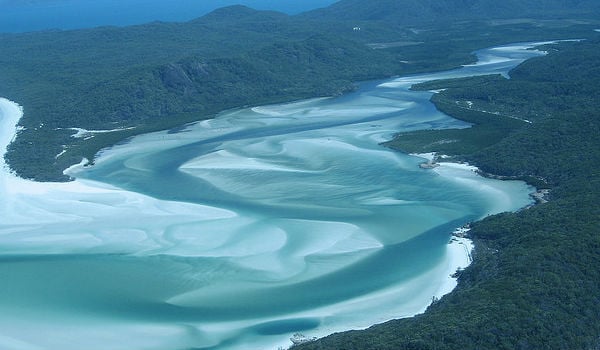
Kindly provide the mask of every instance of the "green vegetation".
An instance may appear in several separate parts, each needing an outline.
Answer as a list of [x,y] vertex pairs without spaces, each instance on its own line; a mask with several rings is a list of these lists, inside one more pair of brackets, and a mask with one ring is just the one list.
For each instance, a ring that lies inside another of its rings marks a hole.
[[[458,289],[435,303],[421,316],[380,324],[365,331],[337,334],[298,348],[321,349],[600,349],[600,214],[599,137],[600,42],[595,37],[593,21],[561,20],[556,15],[562,12],[587,17],[598,13],[598,1],[585,0],[568,3],[561,1],[504,2],[477,0],[462,1],[459,13],[445,12],[445,19],[435,15],[446,2],[406,1],[399,7],[384,7],[392,2],[367,2],[345,0],[329,10],[293,17],[239,7],[223,9],[194,21],[180,24],[158,23],[132,27],[0,35],[0,94],[24,106],[25,114],[20,123],[25,128],[10,146],[7,161],[20,176],[41,180],[66,180],[61,170],[133,135],[173,127],[212,116],[223,109],[343,93],[360,80],[451,68],[472,61],[474,49],[510,42],[587,37],[588,41],[550,46],[551,55],[528,61],[511,72],[511,80],[493,76],[430,83],[416,88],[449,88],[433,98],[439,109],[475,125],[471,129],[423,131],[399,135],[388,146],[409,151],[436,151],[477,164],[486,173],[527,179],[551,189],[551,201],[517,213],[493,216],[473,225],[471,233],[476,245],[474,264],[460,273]],[[123,130],[86,139],[73,139],[72,127]],[[510,18],[534,13],[542,6],[544,19]],[[416,11],[423,15],[419,21],[405,21]],[[488,14],[487,20],[472,21],[474,15]]]
[[[509,176],[531,175],[545,179],[550,190],[550,201],[519,212],[496,215],[474,224],[470,233],[475,242],[474,263],[459,273],[459,284],[456,290],[431,305],[425,314],[373,326],[368,330],[336,334],[297,349],[600,349],[600,183],[600,99],[600,40],[594,39],[576,43],[564,43],[552,47],[551,55],[527,61],[512,71],[510,80],[494,76],[428,83],[416,88],[449,87],[433,99],[437,105],[454,116],[476,124],[471,130],[442,130],[402,134],[389,144],[393,147],[450,152],[458,158],[473,162],[486,171]],[[448,139],[456,139],[455,145],[439,141]],[[479,132],[489,135],[489,139],[477,137]],[[529,123],[514,118],[527,119]]]
[[[419,72],[449,69],[474,60],[471,52],[479,48],[500,43],[558,38],[584,37],[593,34],[591,24],[567,21],[528,21],[521,23],[458,22],[451,25],[425,25],[409,29],[385,22],[361,22],[361,31],[352,30],[357,22],[321,20],[303,16],[292,17],[273,12],[255,11],[239,5],[218,10],[202,18],[186,23],[155,23],[124,28],[107,27],[83,30],[0,35],[0,94],[24,106],[25,114],[20,123],[23,128],[7,153],[7,161],[20,176],[41,181],[66,181],[61,171],[84,158],[92,160],[98,151],[136,134],[176,127],[189,122],[212,117],[220,111],[241,106],[274,103],[311,97],[336,95],[352,89],[354,82]],[[98,134],[86,139],[69,137],[74,132],[68,128],[95,130],[123,129],[119,132]]]
[[[517,117],[500,114],[494,109],[487,109],[482,107],[480,101],[475,102],[458,98],[458,91],[463,91],[463,86],[468,86],[472,92],[484,92],[487,86],[496,84],[505,79],[499,75],[492,76],[478,77],[452,80],[438,81],[415,85],[413,89],[427,90],[448,89],[434,95],[432,99],[438,109],[449,115],[458,116],[462,120],[473,124],[472,128],[444,130],[426,130],[398,135],[394,140],[385,144],[390,147],[413,153],[437,152],[458,157],[474,153],[497,143],[513,131],[523,127],[526,121]],[[472,96],[467,93],[461,96]]]
[[309,12],[304,16],[330,19],[375,20],[383,20],[404,25],[421,24],[425,21],[447,23],[476,18],[497,19],[508,19],[522,21],[530,17],[547,19],[580,17],[596,18],[600,12],[600,8],[596,0],[577,0],[573,1],[557,0],[530,0],[526,1],[514,0],[403,0],[382,0],[366,2],[361,0],[343,0],[323,9],[319,9]]

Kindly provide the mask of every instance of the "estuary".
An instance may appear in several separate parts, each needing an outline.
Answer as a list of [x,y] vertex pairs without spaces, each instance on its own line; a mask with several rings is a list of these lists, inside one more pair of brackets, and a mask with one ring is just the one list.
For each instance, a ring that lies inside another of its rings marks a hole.
[[[0,180],[0,311],[0,349],[274,349],[290,345],[289,336],[298,331],[314,337],[342,330],[364,328],[393,318],[406,317],[423,312],[433,299],[450,292],[457,282],[449,276],[469,263],[470,241],[461,239],[449,244],[453,229],[491,214],[517,210],[532,203],[530,194],[535,190],[522,182],[480,178],[469,165],[444,163],[433,169],[421,169],[422,157],[395,152],[380,145],[396,132],[432,128],[462,128],[470,126],[437,111],[429,101],[432,92],[410,91],[411,84],[430,80],[486,74],[504,74],[527,58],[544,54],[530,48],[540,43],[527,43],[477,51],[478,63],[446,72],[410,76],[360,84],[358,91],[342,96],[225,111],[216,118],[184,126],[180,129],[142,135],[102,152],[92,167],[74,166],[66,171],[76,180],[69,183],[38,183],[14,177],[3,164]],[[2,152],[13,137],[22,110],[12,101],[0,100]]]

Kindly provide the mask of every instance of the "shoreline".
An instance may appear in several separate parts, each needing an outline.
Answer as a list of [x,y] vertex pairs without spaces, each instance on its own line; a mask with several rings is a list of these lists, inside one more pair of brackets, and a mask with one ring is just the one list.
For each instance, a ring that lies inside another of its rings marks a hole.
[[[393,315],[383,314],[379,317],[370,318],[366,326],[354,327],[351,322],[340,328],[324,323],[318,335],[322,336],[351,329],[363,329],[392,320],[402,318],[410,318],[425,313],[430,305],[444,296],[454,291],[458,284],[458,276],[457,272],[469,266],[472,261],[471,254],[474,242],[466,237],[457,237],[448,231],[448,243],[445,249],[445,254],[440,263],[435,270],[435,274],[423,275],[422,278],[427,278],[430,286],[433,279],[436,284],[427,291],[427,297],[416,298],[412,299],[412,304],[404,306],[406,313],[395,309]],[[40,183],[34,186],[40,190],[34,195],[43,195],[58,188],[68,188],[76,191],[68,191],[70,196],[74,198],[87,191],[98,192],[109,192],[125,197],[138,199],[137,193],[131,193],[108,186],[104,187],[102,183],[97,183],[98,188],[76,179],[63,185],[51,183]],[[458,171],[465,174],[481,176],[477,172],[477,168],[467,164],[445,162],[437,163],[431,168],[436,172],[447,172],[443,176],[451,176]],[[73,243],[67,234],[69,246],[80,247],[89,243],[90,236],[78,235]],[[400,290],[392,288],[392,289],[378,291],[373,294],[381,295],[394,295]],[[57,241],[51,236],[48,240],[37,241],[40,247]],[[13,136],[6,132],[3,136],[10,142],[16,133],[16,124]],[[142,251],[155,251],[161,247],[142,247]],[[350,304],[355,303],[363,297],[358,299],[343,302]],[[19,108],[17,104],[5,99],[2,103],[11,103]],[[368,301],[374,295],[368,295],[363,298]],[[433,159],[436,154],[430,154],[432,159],[429,163],[434,164]],[[308,336],[314,336],[314,334],[306,332]],[[81,163],[73,166],[80,167]],[[104,216],[111,217],[112,213]],[[336,308],[335,304],[329,307]],[[319,327],[314,330],[319,332]],[[19,122],[17,117],[15,124]],[[450,170],[450,174],[445,170]],[[436,290],[432,294],[431,290]],[[92,197],[88,200],[93,201]]]
[[[476,173],[480,176],[484,178],[503,181],[524,181],[536,190],[529,195],[536,202],[532,204],[521,208],[521,210],[530,208],[534,205],[548,203],[550,199],[551,189],[547,188],[539,188],[527,181],[524,177],[528,176],[503,176],[489,173],[483,171],[477,167],[466,162],[445,162],[439,161],[451,157],[443,154],[439,155],[435,152],[429,152],[427,153],[408,153],[409,155],[425,159],[426,161],[419,164],[420,169],[434,169],[440,166],[453,164],[453,167],[462,167],[465,169],[470,170]],[[546,183],[545,179],[541,178],[534,178],[537,180]]]
[[[45,201],[44,196],[48,199],[66,197],[74,199],[83,196],[88,197],[98,195],[118,195],[127,198],[137,198],[139,194],[128,194],[124,191],[105,184],[78,180],[62,183],[46,183],[23,179],[11,173],[2,159],[3,169],[0,175],[0,182],[5,192],[0,210],[9,220],[8,225],[14,225],[20,222],[27,222],[29,217],[10,208],[15,196],[34,198],[41,201],[43,206]],[[421,301],[415,300],[419,305],[412,304],[409,309],[417,310],[406,314],[395,315],[390,318],[385,317],[377,322],[355,329],[364,329],[379,323],[398,318],[414,317],[425,312],[432,299],[438,299],[452,291],[456,287],[457,281],[452,275],[458,270],[467,266],[470,261],[469,254],[465,250],[471,244],[465,240],[452,240],[446,248],[446,256],[443,260],[442,273],[438,272],[435,273],[436,286],[434,294]],[[4,151],[10,142],[16,135],[18,122],[23,110],[18,104],[7,99],[0,99],[0,112],[2,116],[0,123],[3,131],[0,135],[0,151]],[[71,236],[67,234],[57,238],[51,235],[46,237],[27,237],[23,238],[32,242],[32,248],[19,248],[15,251],[25,254],[31,254],[49,244],[63,240],[67,243],[66,249],[73,249],[78,250],[90,244],[85,242],[95,238],[84,235]],[[49,212],[40,218],[36,218],[34,222],[43,225],[54,220],[65,220],[60,218],[52,218],[52,214]],[[328,330],[326,326],[318,335],[322,336],[349,329],[352,325],[347,327]],[[53,249],[44,253],[60,254],[65,247]],[[85,163],[84,159],[82,163],[74,165],[70,168],[65,170],[66,174]],[[28,205],[28,203],[19,201],[19,206]],[[383,295],[394,291],[382,291]],[[142,250],[151,248],[147,247]]]
[[[472,260],[473,241],[466,237],[457,237],[451,232],[447,232],[448,240],[439,264],[427,273],[420,275],[416,286],[421,286],[421,295],[407,295],[409,302],[405,303],[397,303],[398,307],[379,313],[383,310],[372,310],[367,318],[367,322],[361,323],[356,320],[347,320],[338,328],[334,319],[322,323],[319,327],[315,328],[315,334],[306,333],[310,337],[315,335],[322,336],[351,329],[363,329],[392,320],[402,318],[408,318],[425,313],[432,303],[455,290],[458,284],[458,272],[471,264]],[[432,170],[440,175],[465,182],[479,184],[473,177],[484,177],[477,173],[477,168],[466,163],[434,162],[435,154],[431,153],[425,156]],[[348,308],[362,300],[367,302],[379,297],[390,298],[395,301],[402,295],[402,289],[413,284],[413,279],[406,284],[398,285],[353,299],[348,300],[314,310],[317,314],[323,311],[339,308]],[[499,212],[497,208],[514,208],[514,203],[521,203],[522,199],[517,202],[512,202],[502,190],[502,186],[498,187],[486,182],[483,189],[488,195],[501,194],[499,203],[485,205],[492,212]],[[111,195],[116,195],[139,201],[143,195],[136,193],[131,193],[108,186],[104,187],[102,183],[97,183],[98,188],[91,186],[76,179],[64,184],[77,186],[81,185],[85,188],[91,187],[96,191],[112,192]],[[138,253],[144,254],[149,251],[158,251],[162,247],[135,247],[136,243],[131,241],[124,246],[129,245],[129,249],[138,249]],[[69,236],[69,245],[84,245],[91,238],[80,234],[72,243]],[[49,183],[40,183],[40,187],[46,191],[39,194],[47,194]],[[42,248],[49,243],[55,242],[52,236],[48,241],[38,242]],[[104,213],[102,217],[110,217],[123,214],[115,214],[111,211]],[[75,199],[82,192],[77,191],[68,194]],[[77,226],[72,231],[74,236],[77,236]],[[12,103],[17,106],[14,102],[5,99],[4,103]],[[171,253],[177,254],[181,251],[177,249]],[[90,197],[88,201],[93,203],[94,199]],[[80,163],[73,167],[81,167]],[[135,248],[130,248],[132,242]],[[356,312],[364,311],[360,308]],[[287,318],[295,315],[286,315]],[[455,228],[455,232],[461,228]],[[154,237],[161,239],[165,237]],[[365,308],[364,312],[369,313]]]
[[6,163],[5,156],[8,150],[8,147],[12,141],[16,138],[18,130],[18,123],[23,114],[23,109],[20,105],[0,96],[0,113],[2,117],[0,121],[1,128],[0,129],[0,166],[2,166],[2,171],[12,174],[14,173],[8,166]]

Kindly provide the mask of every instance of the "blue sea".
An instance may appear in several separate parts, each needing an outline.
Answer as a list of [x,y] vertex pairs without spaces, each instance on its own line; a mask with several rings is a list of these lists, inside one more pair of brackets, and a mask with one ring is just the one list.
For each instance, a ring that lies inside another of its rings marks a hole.
[[231,5],[240,4],[259,10],[274,10],[290,14],[294,14],[321,7],[327,6],[335,2],[334,0],[178,0],[30,0],[0,0],[0,32],[21,32],[58,29],[73,29],[112,25],[119,26],[139,24],[155,21],[178,22],[191,20],[201,16],[217,8]]

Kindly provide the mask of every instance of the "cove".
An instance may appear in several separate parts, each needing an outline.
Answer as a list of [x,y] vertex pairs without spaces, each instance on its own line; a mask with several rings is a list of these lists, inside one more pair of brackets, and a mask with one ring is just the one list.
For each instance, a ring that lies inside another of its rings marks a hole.
[[[432,93],[409,91],[410,85],[427,80],[506,72],[524,60],[544,53],[529,49],[537,43],[526,43],[477,51],[479,63],[451,71],[363,83],[356,92],[342,96],[226,111],[214,119],[191,124],[181,129],[142,135],[102,152],[93,167],[76,166],[67,171],[76,181],[64,184],[33,183],[3,171],[0,182],[2,222],[0,226],[0,348],[24,349],[273,349],[291,344],[288,339],[295,331],[318,337],[337,331],[362,328],[394,318],[411,316],[424,311],[433,298],[447,294],[456,284],[449,274],[468,264],[468,242],[449,244],[450,234],[458,226],[499,212],[513,211],[532,203],[529,193],[534,190],[521,182],[480,178],[470,166],[445,163],[434,169],[419,169],[422,158],[392,151],[379,145],[399,131],[433,128],[461,128],[470,126],[438,112],[429,101]],[[20,110],[6,99],[2,104],[2,130],[14,130]],[[14,134],[3,132],[4,147]]]

